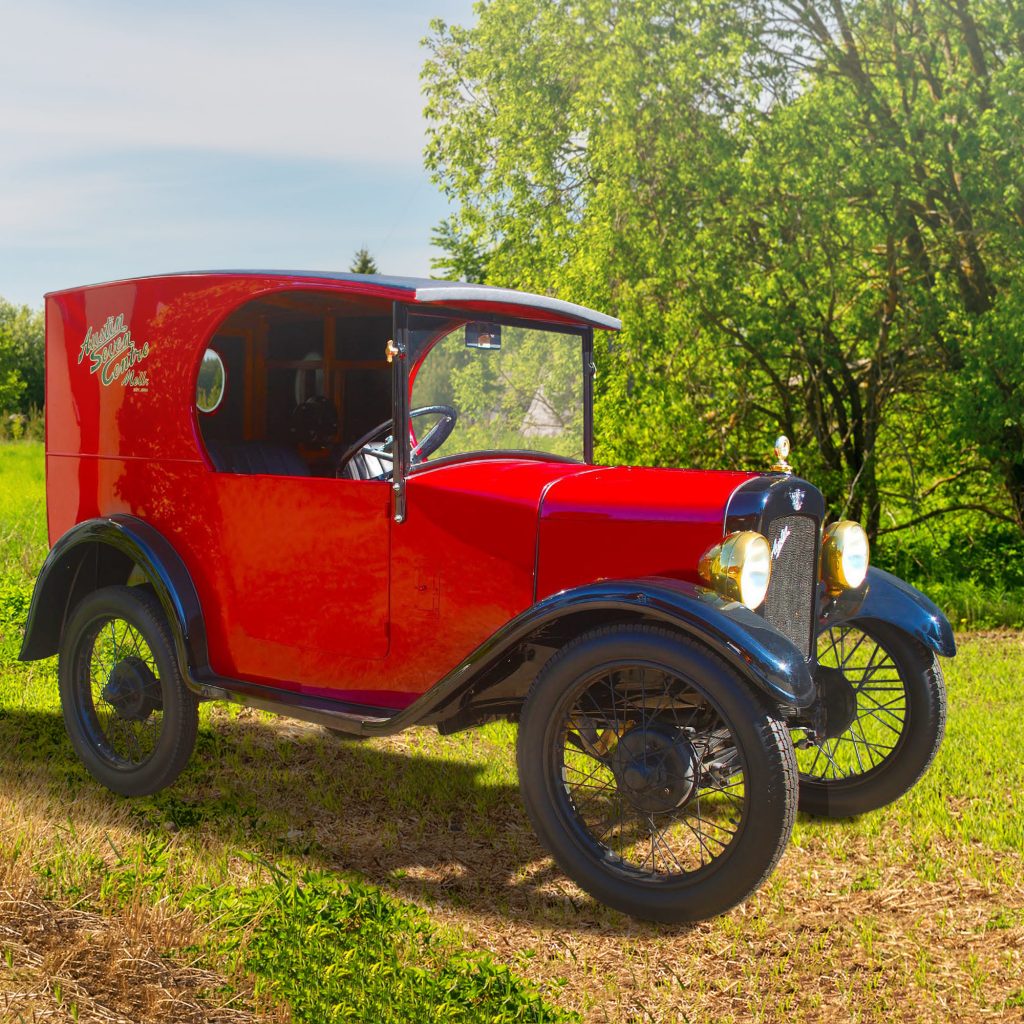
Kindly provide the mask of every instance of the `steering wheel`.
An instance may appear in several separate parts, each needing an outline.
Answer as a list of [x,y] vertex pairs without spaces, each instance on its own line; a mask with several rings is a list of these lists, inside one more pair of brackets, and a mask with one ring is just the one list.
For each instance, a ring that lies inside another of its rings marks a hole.
[[[409,419],[430,415],[437,415],[442,417],[411,450],[410,457],[413,464],[423,461],[440,448],[451,435],[457,422],[458,412],[454,407],[447,405],[432,405],[410,410]],[[384,461],[394,463],[393,444],[394,419],[390,418],[366,433],[341,453],[335,461],[335,475],[340,476],[344,468],[356,455],[367,454]]]

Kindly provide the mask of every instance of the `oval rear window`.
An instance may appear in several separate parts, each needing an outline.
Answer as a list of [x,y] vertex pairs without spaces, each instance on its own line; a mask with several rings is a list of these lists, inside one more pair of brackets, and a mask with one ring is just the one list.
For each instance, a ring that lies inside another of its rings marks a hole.
[[218,408],[223,398],[226,381],[225,367],[219,354],[214,349],[207,349],[203,356],[198,375],[196,389],[196,404],[199,410],[204,413],[212,413]]

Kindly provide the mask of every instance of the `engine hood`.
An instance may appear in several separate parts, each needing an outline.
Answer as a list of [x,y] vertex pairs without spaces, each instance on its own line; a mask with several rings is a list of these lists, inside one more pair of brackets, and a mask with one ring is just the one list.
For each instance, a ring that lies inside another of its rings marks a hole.
[[541,497],[536,599],[569,588],[598,580],[655,575],[697,581],[697,563],[703,552],[723,538],[726,507],[735,489],[758,474],[738,472],[681,470],[629,467],[594,467],[551,481]]

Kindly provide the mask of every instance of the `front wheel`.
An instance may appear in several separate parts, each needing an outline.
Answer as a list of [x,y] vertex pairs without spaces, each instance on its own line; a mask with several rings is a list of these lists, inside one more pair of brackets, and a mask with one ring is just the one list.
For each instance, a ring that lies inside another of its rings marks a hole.
[[113,586],[90,593],[79,602],[64,631],[61,642],[58,677],[65,726],[72,743],[89,772],[108,789],[125,796],[149,795],[171,784],[184,768],[194,747],[198,728],[198,702],[186,687],[178,668],[173,641],[162,608],[154,595],[139,587]]
[[648,626],[609,626],[586,633],[555,654],[537,678],[525,702],[519,726],[518,763],[522,798],[539,837],[565,873],[598,900],[637,918],[667,922],[697,921],[722,913],[754,892],[773,869],[788,842],[795,816],[797,794],[795,757],[783,723],[731,668],[704,647],[667,630]]
[[821,693],[828,723],[823,737],[794,730],[799,772],[799,809],[818,816],[847,817],[875,810],[899,798],[919,780],[935,756],[943,738],[946,718],[946,695],[941,669],[934,654],[901,630],[879,621],[854,621],[825,630],[818,638],[818,663],[827,670],[822,674]]

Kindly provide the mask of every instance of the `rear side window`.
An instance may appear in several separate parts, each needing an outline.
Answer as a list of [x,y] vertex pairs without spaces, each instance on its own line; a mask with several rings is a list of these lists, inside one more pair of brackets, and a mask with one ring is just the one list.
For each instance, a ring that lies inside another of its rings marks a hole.
[[335,477],[337,456],[368,431],[388,421],[392,415],[391,370],[384,349],[392,333],[393,311],[390,299],[303,291],[279,293],[249,301],[233,312],[210,339],[196,378],[195,397],[199,430],[214,469],[221,472]]
[[221,357],[215,350],[208,348],[204,353],[197,380],[196,391],[196,404],[200,412],[207,414],[213,413],[220,405],[224,398],[226,383],[226,373],[224,363]]

